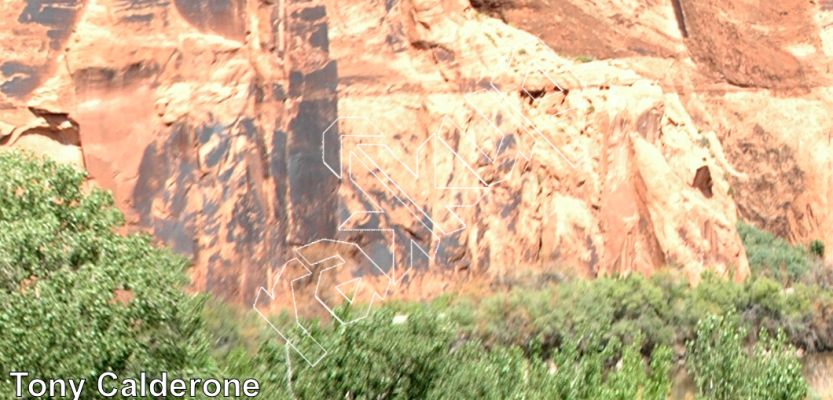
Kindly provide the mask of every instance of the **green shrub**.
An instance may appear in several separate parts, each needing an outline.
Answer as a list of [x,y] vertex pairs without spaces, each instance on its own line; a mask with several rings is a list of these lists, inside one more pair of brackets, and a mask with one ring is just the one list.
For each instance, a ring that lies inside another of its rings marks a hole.
[[695,287],[690,288],[672,301],[676,305],[675,309],[678,311],[670,323],[677,327],[678,341],[684,341],[695,335],[697,322],[701,319],[712,314],[720,314],[730,311],[739,311],[747,309],[750,303],[748,293],[745,286],[719,276],[711,271],[706,271],[702,276],[701,282]]
[[811,253],[821,258],[825,257],[824,256],[825,250],[825,246],[823,242],[822,241],[817,239],[818,240],[813,240],[810,244],[809,248]]
[[602,277],[591,281],[581,280],[559,287],[555,321],[562,326],[557,330],[569,335],[582,331],[603,332],[605,341],[615,337],[625,342],[631,342],[641,332],[649,344],[658,343],[672,343],[674,330],[668,323],[672,313],[667,297],[660,288],[653,284],[641,274],[631,274],[625,277]]
[[697,386],[700,399],[717,400],[747,399],[752,400],[802,400],[807,396],[808,386],[801,373],[801,366],[795,354],[795,349],[787,344],[785,335],[781,332],[774,338],[770,338],[766,330],[762,330],[758,341],[751,351],[744,346],[744,340],[747,336],[747,330],[741,326],[740,320],[733,312],[718,316],[712,316],[705,318],[698,323],[696,338],[687,343],[687,364]]
[[488,351],[476,340],[463,345],[449,357],[426,399],[482,399],[486,400],[517,399],[527,392],[538,392],[542,395],[542,387],[550,377],[542,373],[543,363],[533,359],[527,359],[523,351],[515,346],[511,347],[497,346]]
[[[13,371],[30,371],[30,378],[84,378],[94,382],[102,371],[113,371],[121,378],[135,377],[142,371],[153,374],[162,371],[181,376],[210,372],[206,340],[200,315],[205,298],[186,295],[181,288],[189,281],[184,271],[190,262],[168,250],[154,247],[148,234],[121,236],[115,232],[124,222],[109,193],[95,189],[86,195],[82,190],[85,174],[71,167],[41,160],[28,153],[8,152],[0,154],[0,241],[0,372],[0,393],[13,393],[14,380],[8,374]],[[100,398],[91,391],[86,398]]]
[[[229,369],[259,377],[270,398],[287,398],[290,385],[297,398],[359,398],[500,399],[544,398],[553,399],[665,399],[670,387],[671,345],[688,343],[689,367],[701,385],[717,388],[710,392],[702,391],[705,399],[725,399],[745,393],[779,392],[767,382],[785,378],[789,388],[800,391],[802,382],[796,374],[792,347],[786,346],[787,332],[791,338],[813,337],[808,332],[814,300],[824,297],[819,287],[798,284],[787,290],[770,278],[755,278],[740,284],[707,272],[698,287],[688,288],[685,278],[663,271],[649,280],[637,274],[564,282],[554,290],[519,290],[496,294],[476,302],[461,296],[449,296],[430,304],[396,302],[384,305],[365,319],[349,326],[324,326],[313,333],[330,352],[318,366],[311,367],[291,350],[288,369],[286,348],[265,342],[251,363]],[[245,353],[230,352],[225,365],[239,365]],[[406,323],[391,324],[392,317],[402,311],[410,313]],[[758,340],[761,346],[747,352],[744,342]],[[766,358],[762,349],[776,349],[778,357]],[[768,338],[767,331],[785,328],[775,339]],[[728,323],[710,315],[734,315]],[[747,335],[748,330],[760,331],[760,339]],[[757,383],[737,387],[743,379]],[[650,353],[650,367],[642,355]]]
[[739,221],[737,228],[745,247],[751,270],[755,276],[766,276],[774,279],[786,285],[800,280],[810,269],[812,265],[808,257],[806,249],[802,246],[793,246],[783,239],[775,237],[772,233],[759,230],[753,226]]
[[[663,399],[668,394],[672,344],[688,344],[688,363],[705,399],[726,399],[744,395],[754,399],[771,392],[774,398],[789,399],[788,390],[800,394],[806,385],[797,373],[793,348],[786,345],[788,339],[800,344],[813,339],[811,324],[819,301],[833,304],[825,288],[796,281],[806,275],[807,253],[746,225],[741,229],[756,273],[741,284],[708,271],[697,287],[690,287],[684,276],[672,270],[661,271],[648,279],[639,274],[603,277],[593,280],[567,280],[543,289],[518,288],[479,299],[447,294],[427,304],[389,301],[363,321],[347,326],[321,326],[314,334],[331,353],[314,369],[287,348],[265,342],[251,364],[240,365],[246,352],[226,352],[228,370],[246,371],[262,378],[271,398],[287,398],[291,386],[296,398],[406,398],[515,399],[528,398],[575,399]],[[406,324],[391,325],[392,316],[400,313],[410,314]],[[774,381],[784,382],[786,390],[776,388]],[[757,340],[758,344],[747,350],[745,343]],[[780,331],[774,340],[767,332]],[[711,315],[733,315],[727,320]],[[643,354],[651,354],[649,367]],[[759,331],[760,338],[746,334]]]
[[248,364],[240,354],[232,352],[227,365],[233,376],[255,376],[262,384],[262,395],[278,399],[292,398],[315,399],[345,398],[362,399],[452,399],[493,400],[538,398],[571,400],[610,399],[631,400],[635,399],[654,400],[666,399],[670,389],[671,350],[660,345],[652,351],[650,365],[643,358],[639,339],[623,348],[617,339],[607,342],[591,332],[585,332],[579,337],[567,339],[559,349],[545,359],[539,345],[533,344],[531,354],[518,347],[497,345],[487,349],[479,340],[458,341],[455,337],[453,326],[429,309],[418,310],[409,315],[406,322],[396,324],[390,323],[395,313],[383,307],[364,320],[345,326],[326,326],[314,333],[329,353],[319,364],[313,367],[284,346],[277,346],[274,341],[265,342],[256,356]]
[[[444,319],[426,311],[417,311],[409,315],[406,322],[397,324],[391,323],[395,314],[391,309],[382,308],[373,312],[369,317],[348,325],[304,325],[315,329],[312,334],[329,353],[317,365],[311,366],[293,350],[275,344],[274,340],[265,342],[249,364],[233,358],[226,364],[231,375],[238,376],[246,374],[259,380],[263,389],[260,395],[269,398],[289,398],[293,393],[296,398],[315,399],[351,398],[358,399],[414,399],[425,398],[444,367],[454,335]],[[341,306],[336,312],[349,313],[351,309]]]
[[[643,359],[641,351],[642,340],[637,339],[622,350],[619,341],[615,338],[605,343],[594,332],[587,332],[577,340],[567,340],[554,355],[553,360],[556,366],[556,376],[546,398],[561,399],[611,399],[628,400],[632,399],[651,400],[667,399],[670,389],[671,349],[665,346],[657,346],[652,353],[650,369]],[[621,364],[609,370],[606,366],[618,359]]]

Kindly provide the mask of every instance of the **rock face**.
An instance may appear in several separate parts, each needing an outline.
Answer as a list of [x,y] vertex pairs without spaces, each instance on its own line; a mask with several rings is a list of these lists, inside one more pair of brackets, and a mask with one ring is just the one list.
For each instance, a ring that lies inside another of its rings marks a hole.
[[[529,87],[525,68],[533,57],[517,56],[522,70],[506,74],[500,88],[511,104],[544,132],[528,160],[519,157],[512,174],[505,181],[490,185],[490,191],[474,206],[459,212],[472,225],[438,242],[438,255],[414,275],[413,290],[435,294],[444,289],[430,284],[487,276],[493,281],[512,283],[527,276],[551,276],[571,267],[584,276],[618,272],[648,272],[667,265],[679,265],[695,280],[704,267],[744,277],[747,269],[745,255],[734,228],[736,211],[724,177],[724,168],[701,144],[707,137],[698,133],[676,94],[664,92],[658,84],[608,62],[575,63],[566,61],[551,75],[564,91],[530,103],[528,93],[550,93],[558,90],[543,79]],[[332,24],[332,56],[338,59],[343,90],[339,91],[339,115],[364,115],[392,140],[388,146],[414,150],[433,133],[442,132],[448,121],[474,135],[488,134],[487,118],[475,111],[466,97],[487,88],[500,58],[513,53],[514,46],[532,38],[527,34],[467,10],[465,4],[402,2],[387,10],[366,4],[343,7],[339,13],[342,22]],[[698,170],[704,167],[715,177],[716,195],[708,197],[691,184]],[[427,190],[415,190],[418,205],[465,204],[446,201],[449,192],[433,196]],[[521,131],[504,122],[499,129],[524,149]],[[500,176],[500,166],[478,170],[479,176]],[[384,30],[372,23],[360,24],[362,15],[369,20],[385,19]],[[362,46],[373,50],[358,54],[353,50]],[[555,114],[564,131],[548,117]],[[572,138],[582,147],[568,149]],[[426,238],[422,248],[434,249]],[[380,166],[382,170],[395,169],[391,164]]]
[[[616,3],[607,7],[579,1],[517,3],[414,0],[371,2],[324,0],[215,0],[209,2],[145,0],[30,0],[0,4],[0,18],[9,28],[0,33],[0,131],[4,146],[29,148],[87,169],[95,185],[112,190],[132,230],[145,230],[194,260],[194,287],[251,305],[259,289],[298,272],[299,284],[314,288],[327,270],[328,284],[341,285],[360,277],[379,293],[423,299],[450,290],[552,279],[569,271],[587,277],[618,272],[650,272],[668,265],[683,270],[694,282],[705,268],[743,279],[749,268],[735,225],[738,215],[799,243],[820,238],[831,247],[831,123],[824,117],[831,100],[819,63],[827,52],[823,5],[795,5],[758,15],[731,2]],[[776,29],[797,20],[813,22],[814,31]],[[293,258],[303,259],[303,267],[280,278],[283,264]],[[709,10],[731,10],[741,17],[709,19]],[[581,63],[563,54],[612,59]],[[779,33],[762,42],[755,28]],[[790,38],[812,33],[810,43],[792,43]],[[337,247],[343,265],[330,258]],[[350,248],[322,238],[357,244]],[[735,43],[749,43],[739,55]]]
[[[721,162],[728,167],[728,179],[742,218],[798,243],[807,243],[818,238],[828,244],[833,240],[831,221],[833,190],[831,124],[827,114],[833,103],[830,93],[830,58],[833,54],[833,7],[829,1],[806,2],[790,0],[763,4],[738,1],[673,0],[665,2],[613,2],[601,3],[572,0],[557,3],[535,0],[513,1],[494,0],[487,2],[472,1],[473,6],[538,35],[559,52],[582,57],[619,58],[627,68],[656,81],[667,91],[677,93],[698,129],[715,133],[727,152]],[[587,20],[593,23],[570,23]]]
[[[24,145],[85,167],[97,185],[112,190],[132,229],[147,230],[180,252],[195,259],[194,281],[197,288],[215,291],[231,299],[249,301],[265,281],[270,266],[283,264],[288,247],[333,234],[335,226],[335,179],[321,174],[320,134],[337,115],[337,65],[328,55],[326,8],[311,2],[264,4],[234,0],[205,2],[177,1],[33,2],[4,3],[1,17],[13,25],[1,42],[4,53],[20,59],[3,63],[2,104],[3,133],[8,145]],[[323,212],[309,212],[315,205]]]

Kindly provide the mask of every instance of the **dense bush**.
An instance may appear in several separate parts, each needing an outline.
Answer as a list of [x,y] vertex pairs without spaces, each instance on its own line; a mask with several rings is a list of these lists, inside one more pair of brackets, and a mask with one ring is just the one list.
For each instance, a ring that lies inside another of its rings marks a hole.
[[698,388],[699,399],[716,400],[733,400],[737,399],[760,400],[804,400],[808,393],[808,386],[801,373],[801,366],[795,355],[795,348],[787,345],[785,335],[780,331],[776,337],[771,337],[763,329],[757,343],[750,350],[745,346],[746,330],[741,326],[740,321],[734,314],[728,313],[721,316],[712,316],[705,318],[698,323],[696,338],[687,344],[687,364]]
[[813,240],[810,244],[810,249],[811,253],[821,258],[823,258],[825,253],[825,247],[824,243],[820,240]]
[[739,220],[737,227],[739,233],[744,244],[751,269],[756,276],[772,278],[782,283],[787,284],[801,280],[810,270],[812,266],[812,260],[807,257],[807,250],[802,246],[792,246],[786,240],[776,237],[770,232],[762,231]]
[[[21,153],[0,153],[0,268],[0,393],[13,393],[10,371],[28,371],[39,378],[86,378],[94,381],[99,373],[111,370],[123,378],[162,371],[179,376],[257,378],[261,384],[261,398],[280,399],[589,399],[667,399],[673,347],[687,342],[687,360],[703,399],[801,399],[808,391],[789,340],[810,349],[833,345],[833,334],[823,339],[824,316],[833,309],[831,290],[807,280],[820,270],[807,251],[745,225],[740,226],[754,275],[742,284],[708,273],[694,289],[676,271],[664,271],[648,279],[638,274],[604,277],[591,281],[564,278],[557,286],[531,290],[521,288],[477,300],[448,294],[428,303],[388,302],[361,321],[347,326],[313,321],[305,325],[330,353],[314,368],[282,344],[261,320],[242,315],[232,306],[214,302],[205,310],[205,297],[184,294],[186,259],[152,245],[148,235],[119,235],[116,231],[123,223],[123,216],[113,205],[112,195],[99,190],[83,191],[84,173]],[[393,323],[394,315],[407,314],[406,322]],[[336,312],[350,314],[350,307],[340,307]],[[750,338],[746,331],[761,332]]]
[[[479,307],[466,297],[444,296],[428,304],[393,302],[385,304],[368,318],[353,325],[334,327],[326,324],[313,334],[331,353],[314,369],[293,352],[271,342],[263,344],[253,361],[241,352],[236,373],[263,377],[278,397],[286,394],[290,385],[298,398],[344,397],[348,393],[355,398],[454,398],[451,393],[480,399],[551,398],[555,399],[626,398],[658,399],[667,394],[672,356],[670,348],[689,343],[687,358],[696,379],[713,381],[716,376],[734,388],[742,380],[753,380],[757,386],[741,387],[730,393],[775,391],[771,382],[789,383],[791,389],[806,386],[799,373],[793,349],[787,347],[787,333],[801,338],[810,327],[806,322],[813,312],[810,302],[817,290],[800,285],[789,292],[769,278],[756,278],[740,284],[708,273],[694,289],[673,272],[662,272],[649,279],[637,274],[561,283],[557,288],[538,291],[518,290],[481,299]],[[733,325],[715,325],[715,316],[729,313],[735,315]],[[737,344],[707,341],[719,333],[729,335]],[[408,314],[406,324],[391,324],[394,314]],[[732,398],[716,394],[704,393],[707,399]],[[746,352],[749,343],[760,343],[751,353]],[[288,353],[293,367],[289,375],[286,366]],[[725,370],[715,369],[714,365],[725,365]],[[760,336],[746,335],[750,330]],[[779,357],[766,356],[774,351]],[[643,354],[651,356],[643,362]]]
[[[790,296],[769,279],[739,284],[708,274],[698,288],[682,289],[683,281],[657,275],[655,282],[636,275],[562,284],[558,291],[516,292],[484,300],[482,307],[474,307],[467,301],[444,298],[436,304],[401,303],[385,305],[363,321],[347,326],[322,325],[313,334],[331,353],[313,368],[297,355],[272,341],[264,343],[253,359],[241,353],[232,366],[235,375],[259,377],[272,398],[317,398],[511,399],[534,398],[561,399],[665,399],[669,392],[673,345],[687,343],[686,362],[700,390],[700,399],[801,399],[808,391],[793,347],[789,345],[783,330],[771,337],[769,328],[760,329],[757,337],[746,334],[751,323],[736,313],[758,308],[780,316],[790,315]],[[506,332],[521,326],[527,334],[495,336],[504,321]],[[407,309],[407,323],[394,324],[393,317]],[[475,315],[461,326],[454,315]],[[505,317],[508,309],[525,318],[493,319]],[[585,301],[567,302],[581,297],[577,293],[585,293]],[[553,340],[548,351],[543,348],[547,338]],[[514,341],[528,339],[522,347]],[[647,335],[658,330],[668,334]],[[554,297],[551,303],[540,300]],[[728,297],[714,295],[728,292]]]
[[[329,399],[334,398],[369,399],[519,399],[542,398],[558,400],[621,399],[659,400],[667,398],[670,388],[671,350],[661,345],[654,350],[650,366],[644,361],[638,340],[623,348],[618,340],[605,341],[591,331],[567,339],[557,351],[545,355],[538,345],[531,355],[516,346],[497,345],[488,350],[479,340],[458,341],[455,324],[448,317],[427,308],[414,308],[405,322],[393,323],[394,310],[383,308],[355,324],[336,326],[327,325],[314,332],[315,337],[330,352],[318,365],[311,366],[292,351],[271,341],[264,343],[253,359],[240,354],[229,362],[229,371],[236,376],[254,376],[262,382],[265,390],[262,394],[271,398]],[[619,359],[621,365],[612,367]],[[350,312],[343,308],[339,312]]]
[[563,282],[553,289],[537,291],[518,289],[481,299],[477,307],[472,299],[445,295],[434,307],[456,321],[464,335],[480,339],[488,346],[499,344],[506,346],[516,345],[528,351],[533,340],[540,340],[545,351],[557,348],[562,338],[586,331],[597,332],[603,340],[615,339],[628,344],[638,335],[644,340],[643,345],[647,350],[658,344],[671,345],[694,338],[697,321],[707,316],[731,311],[741,316],[754,333],[763,327],[773,331],[781,327],[793,342],[807,348],[803,341],[816,335],[811,332],[814,313],[831,303],[829,293],[815,286],[797,284],[788,290],[772,279],[754,277],[740,284],[708,272],[704,274],[698,286],[692,288],[678,271],[661,271],[649,279],[639,274]]
[[[8,374],[13,371],[29,371],[29,378],[85,378],[95,380],[100,372],[112,371],[123,377],[135,376],[141,371],[152,373],[162,371],[181,376],[211,371],[200,316],[203,299],[187,295],[181,290],[188,280],[184,270],[189,261],[171,252],[154,247],[148,235],[121,236],[115,232],[123,223],[123,216],[113,205],[113,198],[108,193],[94,189],[86,195],[82,189],[85,175],[71,167],[37,159],[28,154],[0,152],[0,308],[0,394],[13,393],[14,381]],[[96,391],[87,391],[88,398],[94,398]]]

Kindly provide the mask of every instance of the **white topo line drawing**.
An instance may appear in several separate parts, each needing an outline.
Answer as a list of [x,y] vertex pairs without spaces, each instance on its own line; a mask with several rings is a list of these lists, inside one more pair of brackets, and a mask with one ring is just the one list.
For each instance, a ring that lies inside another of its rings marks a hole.
[[[298,305],[295,301],[295,283],[311,275],[310,267],[330,261],[335,265],[323,268],[319,274],[315,292],[315,299],[341,324],[348,324],[363,319],[368,315],[373,303],[376,299],[384,300],[391,282],[380,295],[367,285],[361,285],[361,277],[335,285],[330,285],[326,282],[322,282],[327,276],[338,268],[346,265],[347,261],[337,253],[326,257],[320,256],[314,253],[310,254],[304,250],[317,244],[326,243],[334,246],[339,250],[343,249],[357,251],[361,257],[383,274],[384,272],[357,244],[329,239],[322,239],[300,247],[294,250],[299,256],[288,261],[282,266],[272,287],[268,291],[261,286],[255,299],[254,308],[281,337],[309,363],[314,366],[327,354],[327,350],[323,348],[300,322]],[[262,294],[273,300],[276,287],[283,278],[289,282],[289,286],[292,293],[295,319],[302,333],[300,338],[291,338],[271,323],[265,314],[257,306]],[[334,290],[350,303],[364,304],[367,298],[365,315],[344,322],[333,310],[337,305],[327,303],[327,299],[331,299],[332,290]],[[305,349],[315,352],[317,356],[306,354],[300,349],[300,341],[308,341]],[[351,294],[346,294],[340,287],[349,285],[353,282],[357,282]]]
[[[526,94],[533,101],[543,101],[558,93],[567,94],[568,90],[553,78],[555,70],[572,82],[572,88],[581,89],[576,104],[581,104],[586,84],[540,39],[536,38],[517,45],[507,59],[496,67],[487,89],[481,89],[464,97],[469,106],[493,128],[490,133],[497,143],[493,152],[484,150],[478,141],[463,130],[448,116],[443,117],[440,131],[430,135],[415,151],[416,167],[412,168],[397,156],[388,145],[380,143],[356,143],[344,154],[345,142],[384,138],[384,133],[366,117],[339,117],[322,134],[322,162],[343,184],[352,185],[368,202],[371,209],[353,212],[338,225],[339,232],[380,232],[390,236],[391,259],[389,268],[383,268],[355,243],[326,239],[316,241],[295,250],[299,256],[288,261],[281,269],[270,290],[260,287],[253,307],[282,338],[313,367],[328,353],[302,325],[294,289],[296,281],[311,276],[311,268],[319,264],[334,264],[320,270],[315,293],[316,300],[341,324],[349,324],[367,317],[375,299],[384,300],[392,285],[398,285],[414,266],[414,254],[421,254],[431,260],[435,260],[441,239],[467,228],[465,222],[455,212],[456,208],[474,207],[497,184],[511,178],[520,156],[530,162],[538,142],[552,147],[571,167],[576,168],[589,156],[589,152],[557,121],[556,116],[577,110],[576,106],[550,115],[552,124],[539,129],[500,89],[515,80],[513,71],[524,74],[520,88],[514,89]],[[410,261],[405,272],[398,272],[395,241],[396,233],[393,228],[363,227],[356,222],[364,217],[385,214],[384,208],[370,196],[360,182],[372,182],[382,188],[430,232],[434,250],[426,249],[414,240],[410,240]],[[297,325],[301,328],[302,337],[289,337],[270,322],[257,306],[262,295],[275,300],[280,282],[289,282]],[[347,267],[347,261],[339,254],[340,250],[350,251],[388,283],[383,292],[379,293],[359,277],[337,283],[321,282],[328,277],[334,277],[337,269]],[[453,204],[433,204],[433,213],[428,213],[403,187],[403,182],[426,182],[435,190],[454,191]],[[449,159],[461,163],[477,185],[456,186],[438,181],[438,152],[450,154]],[[333,310],[335,305],[327,303],[335,292],[351,304],[367,304],[365,313],[349,321],[343,321]],[[474,165],[491,164],[497,166],[499,159],[512,164],[499,177],[488,180],[479,174]],[[341,122],[363,124],[363,130],[339,135],[338,144],[327,141],[327,132]],[[555,135],[565,133],[580,156],[571,158],[555,145]],[[336,254],[306,258],[306,248],[323,243],[337,247]],[[534,78],[549,80],[548,85],[556,90],[552,93],[538,93],[527,86]],[[326,149],[338,147],[339,160],[337,165],[326,159]],[[432,150],[431,163],[420,172],[420,155]],[[444,133],[450,131],[457,137],[457,150],[449,144]],[[378,158],[387,158],[387,165],[399,165],[397,169],[383,169]],[[527,65],[522,65],[521,53],[534,55]],[[489,110],[497,110],[503,118],[489,118]],[[508,141],[510,135],[525,136]],[[362,174],[365,179],[355,179]]]

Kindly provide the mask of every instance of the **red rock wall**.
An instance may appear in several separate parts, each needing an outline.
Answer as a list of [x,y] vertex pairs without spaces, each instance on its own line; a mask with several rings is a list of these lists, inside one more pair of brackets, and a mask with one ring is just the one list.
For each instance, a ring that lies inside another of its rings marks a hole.
[[[713,28],[708,10],[732,5],[689,1],[643,4],[613,3],[602,11],[580,1],[550,5],[521,2],[489,11],[538,36],[559,52],[621,59],[582,63],[566,58],[552,70],[565,90],[545,102],[524,97],[522,70],[499,87],[509,104],[531,124],[547,127],[554,144],[512,164],[446,159],[435,168],[449,182],[462,182],[472,171],[492,183],[512,169],[513,174],[481,199],[461,190],[439,191],[423,179],[409,178],[401,164],[431,166],[432,149],[417,151],[434,133],[444,135],[453,151],[463,151],[466,141],[443,121],[450,121],[493,146],[497,143],[485,135],[498,114],[483,119],[465,97],[488,86],[497,64],[519,44],[535,36],[478,13],[465,1],[394,0],[384,2],[211,0],[206,2],[147,0],[30,1],[1,3],[0,18],[8,27],[0,36],[0,131],[5,145],[29,148],[87,169],[96,185],[112,190],[132,230],[145,230],[195,261],[194,287],[250,304],[260,287],[271,285],[296,248],[323,238],[355,242],[377,265],[365,261],[331,279],[337,283],[361,276],[378,288],[395,267],[403,281],[391,292],[421,298],[477,285],[540,283],[570,271],[588,277],[617,272],[649,272],[672,264],[695,280],[705,268],[742,278],[749,269],[735,226],[738,213],[799,242],[817,236],[829,242],[829,174],[813,167],[794,151],[791,156],[800,172],[779,181],[773,196],[794,193],[788,213],[759,193],[761,182],[793,169],[760,169],[757,154],[768,154],[767,139],[755,139],[752,121],[767,120],[754,109],[774,110],[777,95],[759,88],[738,94],[713,81],[718,74],[731,84],[768,87],[780,77],[800,83],[812,62],[780,48],[756,53],[754,45],[737,57],[731,26],[723,16]],[[361,160],[379,162],[372,170],[387,171],[414,203],[406,207],[368,170],[355,183],[327,167],[351,161],[336,145],[342,135],[367,134],[369,127],[333,121],[344,116],[365,116],[386,136],[352,142],[389,145],[392,153],[357,154]],[[818,149],[805,159],[824,160],[825,123],[819,122],[798,143]],[[778,25],[781,8],[773,6],[765,15],[743,14],[748,21]],[[761,122],[764,131],[787,142],[793,129],[771,122]],[[530,145],[520,129],[507,131],[516,152]],[[528,83],[534,93],[553,93],[556,88],[542,79]],[[811,106],[783,99],[788,107],[824,107],[826,96],[819,93]],[[410,274],[411,242],[426,249],[431,257],[416,255]],[[330,259],[299,284],[315,285],[318,271],[334,264]],[[466,228],[449,235],[437,235],[438,229],[462,223]],[[781,62],[743,58],[776,52]],[[457,222],[444,206],[464,203]],[[582,149],[587,157],[575,167],[570,160]],[[350,220],[352,211],[383,210]],[[510,127],[511,117],[502,114],[498,127]],[[733,126],[749,127],[750,134],[730,132]],[[360,251],[341,255],[362,262]],[[560,125],[574,136],[556,135]],[[822,51],[823,37],[810,46]],[[755,98],[757,107],[737,100]]]

